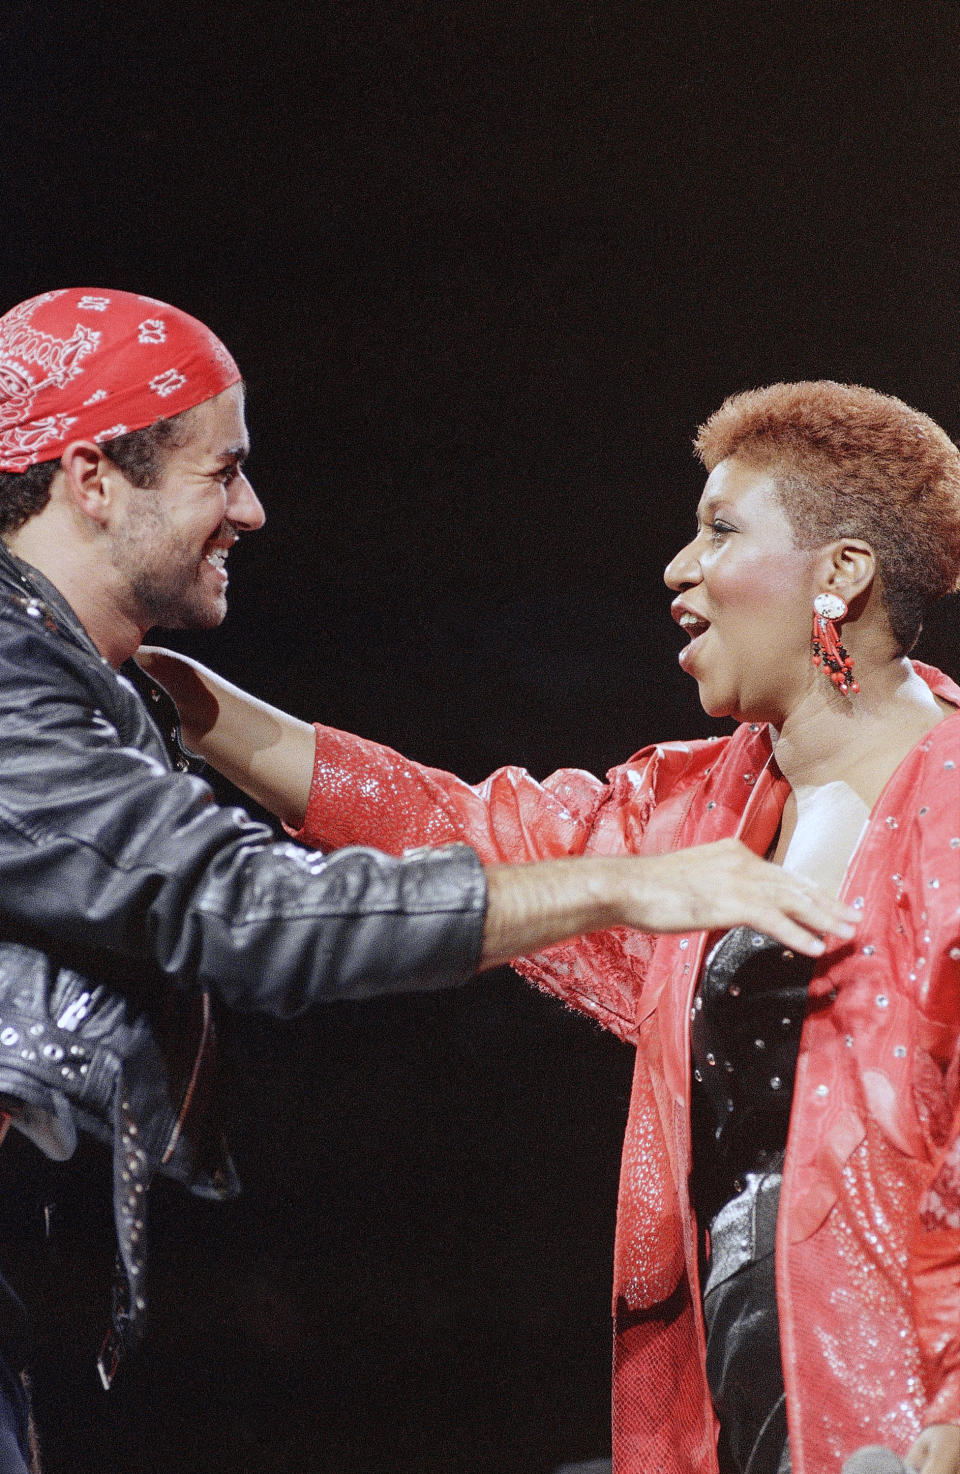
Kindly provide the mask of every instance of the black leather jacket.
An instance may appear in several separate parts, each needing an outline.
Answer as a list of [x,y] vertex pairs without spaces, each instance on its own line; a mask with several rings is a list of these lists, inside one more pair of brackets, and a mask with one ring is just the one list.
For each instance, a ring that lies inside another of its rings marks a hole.
[[473,850],[459,845],[394,859],[356,847],[325,857],[282,841],[240,809],[219,806],[180,742],[175,708],[166,693],[131,664],[118,673],[100,656],[70,607],[48,581],[0,547],[0,1092],[19,1124],[52,1155],[69,1155],[78,1125],[113,1140],[116,1218],[124,1276],[101,1372],[107,1383],[121,1346],[135,1339],[142,1323],[146,1189],[155,1170],[166,1171],[204,1194],[229,1196],[237,1183],[209,1109],[214,1039],[211,998],[238,1009],[291,1017],[321,1002],[453,984],[472,976],[478,957],[487,897],[482,868]]

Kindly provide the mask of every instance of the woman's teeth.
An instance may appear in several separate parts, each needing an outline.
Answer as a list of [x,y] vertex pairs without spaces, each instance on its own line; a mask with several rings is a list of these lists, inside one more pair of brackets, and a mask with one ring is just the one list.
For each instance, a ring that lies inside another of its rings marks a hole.
[[694,638],[705,632],[709,627],[709,621],[704,620],[690,612],[686,612],[681,615],[679,622],[680,627]]

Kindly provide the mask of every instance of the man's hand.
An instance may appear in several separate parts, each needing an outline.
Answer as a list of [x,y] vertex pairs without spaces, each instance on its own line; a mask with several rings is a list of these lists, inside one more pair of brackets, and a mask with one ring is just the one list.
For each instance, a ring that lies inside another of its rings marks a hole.
[[936,1424],[925,1429],[906,1455],[907,1466],[924,1474],[960,1474],[960,1427],[948,1424]]
[[648,868],[633,880],[625,875],[624,923],[647,931],[666,932],[727,929],[737,925],[748,925],[807,955],[818,956],[825,950],[822,934],[830,933],[850,939],[860,914],[830,898],[810,880],[759,858],[738,840],[728,839],[646,860]]
[[623,925],[652,933],[726,929],[738,925],[752,926],[800,953],[817,957],[827,949],[823,937],[829,932],[846,941],[852,937],[860,914],[832,899],[808,880],[758,858],[738,840],[725,840],[660,856],[587,857],[514,866],[496,866],[488,869],[489,905],[481,967],[490,967],[572,936]]

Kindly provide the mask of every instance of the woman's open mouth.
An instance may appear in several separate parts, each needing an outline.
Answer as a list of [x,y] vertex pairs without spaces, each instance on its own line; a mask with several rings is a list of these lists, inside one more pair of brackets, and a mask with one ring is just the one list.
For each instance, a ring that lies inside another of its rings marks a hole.
[[707,631],[711,623],[690,611],[684,611],[679,617],[678,622],[680,627],[690,636],[691,642]]
[[697,614],[689,609],[681,608],[673,610],[673,616],[680,627],[689,636],[689,644],[680,651],[678,659],[682,669],[688,670],[694,652],[700,639],[710,630],[710,621]]

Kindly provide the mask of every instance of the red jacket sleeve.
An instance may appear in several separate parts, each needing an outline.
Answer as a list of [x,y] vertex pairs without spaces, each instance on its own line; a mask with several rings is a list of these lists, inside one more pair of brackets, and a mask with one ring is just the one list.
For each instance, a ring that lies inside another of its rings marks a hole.
[[293,836],[311,847],[329,849],[351,844],[368,844],[397,855],[412,847],[465,841],[475,848],[486,863],[515,862],[580,854],[587,846],[593,821],[609,789],[591,774],[578,770],[562,770],[541,784],[517,766],[502,768],[474,787],[449,773],[424,767],[377,743],[317,724],[317,743],[313,780],[303,827]]
[[[931,1395],[924,1419],[925,1425],[941,1422],[960,1423],[960,1109],[934,1178],[920,1205],[919,1221],[914,1236],[910,1264],[915,1311],[924,1363],[925,1380]],[[956,1092],[957,1060],[949,1072]]]
[[[383,746],[318,724],[315,768],[305,821],[294,837],[309,845],[330,848],[364,843],[398,854],[412,847],[466,841],[486,863],[527,861],[588,853],[621,854],[636,850],[653,805],[653,776],[658,760],[653,750],[611,774],[608,784],[579,769],[560,770],[542,783],[518,767],[502,768],[474,787],[449,773],[416,764]],[[523,975],[621,1037],[635,1042],[635,1008],[653,941],[648,936],[621,928],[561,943],[531,959],[516,959],[514,964]]]

